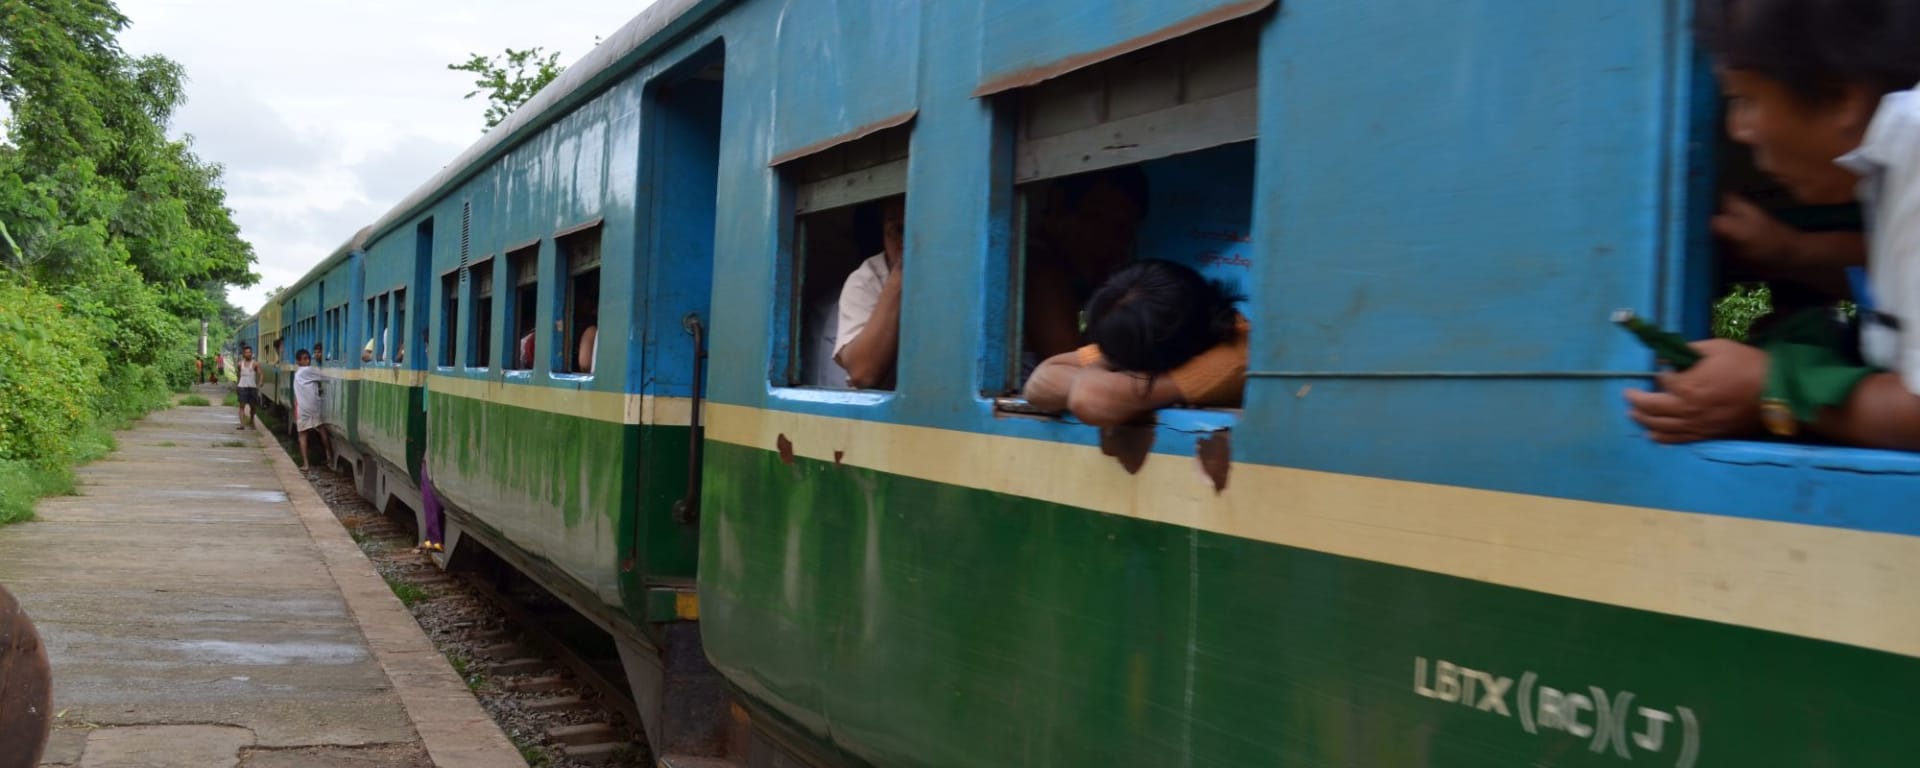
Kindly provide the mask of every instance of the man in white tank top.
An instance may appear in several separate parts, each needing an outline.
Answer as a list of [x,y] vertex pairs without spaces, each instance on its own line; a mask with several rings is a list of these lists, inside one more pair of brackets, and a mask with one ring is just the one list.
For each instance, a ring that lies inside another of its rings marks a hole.
[[251,347],[242,345],[241,357],[236,365],[238,396],[239,424],[235,429],[253,429],[255,410],[259,402],[258,383],[258,366]]

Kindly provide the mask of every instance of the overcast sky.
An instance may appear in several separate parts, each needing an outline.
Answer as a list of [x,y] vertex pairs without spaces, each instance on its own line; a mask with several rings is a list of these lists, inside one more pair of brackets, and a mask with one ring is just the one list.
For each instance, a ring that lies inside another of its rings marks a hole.
[[250,312],[260,307],[268,290],[291,283],[365,224],[369,224],[482,135],[485,98],[464,99],[474,76],[444,68],[474,52],[494,56],[506,48],[544,47],[571,64],[649,5],[652,0],[576,0],[550,5],[500,0],[326,0],[312,4],[251,0],[120,0],[119,7],[133,22],[120,38],[128,52],[165,54],[186,67],[188,102],[175,117],[174,134],[193,134],[197,155],[224,166],[229,205],[258,258],[259,286],[230,291],[231,301]]

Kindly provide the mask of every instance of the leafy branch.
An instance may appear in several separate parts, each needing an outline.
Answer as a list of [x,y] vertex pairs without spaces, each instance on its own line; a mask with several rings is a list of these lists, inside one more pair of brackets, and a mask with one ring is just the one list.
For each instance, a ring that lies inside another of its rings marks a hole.
[[507,48],[503,55],[491,58],[475,53],[465,62],[447,65],[448,70],[475,73],[475,89],[463,97],[469,99],[485,94],[489,101],[485,116],[487,130],[495,127],[560,75],[565,68],[558,64],[559,52],[545,53],[540,46],[523,50]]

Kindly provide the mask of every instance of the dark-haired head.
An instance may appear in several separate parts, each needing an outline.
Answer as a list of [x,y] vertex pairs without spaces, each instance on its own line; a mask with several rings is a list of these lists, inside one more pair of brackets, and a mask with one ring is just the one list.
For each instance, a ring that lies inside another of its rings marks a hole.
[[1849,88],[1863,88],[1873,97],[1914,87],[1920,80],[1920,4],[1913,0],[1697,0],[1694,25],[1700,43],[1722,68],[1748,71],[1778,82],[1806,104],[1822,104],[1845,96]]
[[1164,260],[1150,259],[1135,262],[1117,271],[1094,293],[1086,308],[1087,339],[1100,347],[1102,355],[1118,369],[1152,373],[1169,371],[1227,339],[1234,331],[1236,316],[1234,304],[1241,299],[1220,282],[1207,280],[1190,267]]
[[296,362],[302,365],[306,364],[311,360],[310,353],[305,349],[299,349],[296,353]]

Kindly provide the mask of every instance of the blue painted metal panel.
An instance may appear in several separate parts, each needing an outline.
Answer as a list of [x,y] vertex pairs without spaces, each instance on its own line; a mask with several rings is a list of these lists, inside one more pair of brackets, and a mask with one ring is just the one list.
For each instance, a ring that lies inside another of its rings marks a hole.
[[[1644,370],[1647,352],[1607,322],[1609,311],[1624,306],[1651,313],[1668,212],[1658,205],[1667,150],[1670,18],[1664,4],[1537,3],[1513,0],[1417,7],[1377,1],[1291,6],[1263,42],[1263,72],[1289,74],[1261,84],[1262,132],[1276,139],[1262,149],[1261,247],[1275,259],[1261,280],[1258,328],[1285,334],[1285,346],[1261,344],[1253,366],[1270,370]],[[1359,50],[1392,50],[1393,56],[1355,56]]]
[[776,157],[849,134],[910,112],[915,105],[919,80],[921,0],[787,0],[775,25],[779,65],[771,72],[775,111],[774,153]]

